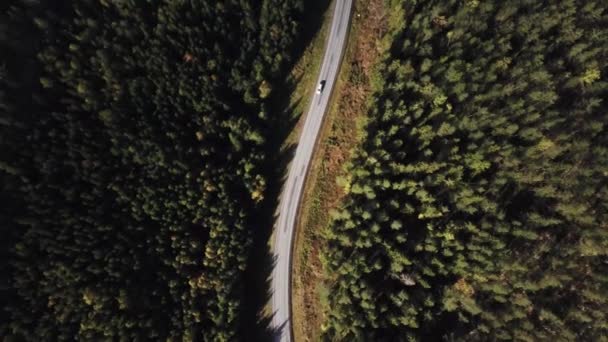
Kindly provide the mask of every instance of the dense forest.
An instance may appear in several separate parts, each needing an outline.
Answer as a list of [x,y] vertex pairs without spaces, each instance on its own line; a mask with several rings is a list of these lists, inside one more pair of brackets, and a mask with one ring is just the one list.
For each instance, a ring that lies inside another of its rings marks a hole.
[[0,275],[0,335],[11,341],[113,340],[130,341],[222,341],[238,339],[242,276],[256,226],[256,211],[264,197],[268,170],[267,139],[277,121],[267,110],[273,84],[279,79],[297,35],[303,0],[152,1],[143,0],[9,1],[0,3]]
[[371,105],[366,137],[349,166],[349,178],[337,180],[349,194],[342,208],[334,213],[332,225],[326,232],[329,248],[323,259],[330,280],[329,313],[324,329],[325,340],[408,341],[494,341],[608,341],[608,39],[608,2],[599,0],[568,0],[556,1],[392,0],[400,29],[378,73],[383,78]]

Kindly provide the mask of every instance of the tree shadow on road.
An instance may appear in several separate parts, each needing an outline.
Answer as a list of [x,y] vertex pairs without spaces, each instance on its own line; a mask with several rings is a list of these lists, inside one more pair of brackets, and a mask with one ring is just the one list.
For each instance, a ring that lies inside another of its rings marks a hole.
[[304,53],[306,48],[311,42],[322,26],[324,15],[330,4],[330,0],[306,0],[304,4],[304,10],[300,20],[303,30],[296,40],[290,64],[286,65],[282,73],[282,81],[275,82],[276,86],[271,95],[268,108],[272,121],[266,145],[266,154],[269,158],[264,173],[267,177],[267,187],[264,200],[258,210],[251,218],[251,227],[253,240],[243,280],[243,294],[240,318],[240,329],[239,334],[243,340],[252,341],[273,341],[279,332],[272,329],[271,325],[273,313],[269,312],[271,308],[266,306],[270,301],[272,295],[271,282],[271,275],[275,262],[270,243],[276,216],[280,193],[287,176],[288,168],[296,149],[296,144],[286,144],[286,140],[303,113],[297,110],[305,99],[299,98],[293,103],[290,99],[300,79],[292,79],[287,74]]

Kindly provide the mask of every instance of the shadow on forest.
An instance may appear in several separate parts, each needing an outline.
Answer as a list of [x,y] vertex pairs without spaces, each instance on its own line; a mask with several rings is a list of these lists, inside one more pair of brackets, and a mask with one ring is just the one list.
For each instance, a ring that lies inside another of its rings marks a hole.
[[269,240],[273,230],[279,198],[287,173],[287,168],[295,152],[296,144],[284,145],[286,140],[302,113],[295,112],[297,107],[305,99],[299,98],[295,104],[290,104],[290,98],[299,79],[294,80],[289,78],[287,74],[301,57],[305,50],[322,26],[323,14],[329,6],[330,0],[304,1],[304,9],[301,19],[303,30],[295,42],[290,63],[284,67],[269,102],[269,111],[273,121],[269,129],[270,135],[268,139],[266,154],[269,158],[264,171],[267,176],[267,186],[265,198],[257,213],[251,217],[252,221],[253,241],[244,276],[242,310],[240,314],[241,330],[239,334],[242,339],[249,341],[272,341],[277,332],[271,329],[272,314],[265,312],[265,307],[271,298],[271,273],[275,263],[275,259],[270,248]]

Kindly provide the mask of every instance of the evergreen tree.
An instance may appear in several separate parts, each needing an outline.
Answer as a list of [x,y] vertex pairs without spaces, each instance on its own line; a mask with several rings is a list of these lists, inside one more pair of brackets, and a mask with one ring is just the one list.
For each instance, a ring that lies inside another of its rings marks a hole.
[[297,33],[296,19],[303,5],[300,0],[270,1],[83,1],[48,3],[13,0],[0,4],[0,210],[2,241],[0,335],[19,340],[226,341],[238,338],[243,273],[255,228],[254,215],[264,195],[268,162],[266,141],[273,118],[260,116],[274,81],[278,78]]
[[607,124],[608,66],[608,7],[604,1],[570,1],[551,3],[536,1],[402,1],[393,3],[404,16],[401,28],[379,73],[386,76],[372,103],[366,139],[353,159],[348,182],[342,182],[350,193],[327,233],[329,248],[323,259],[332,283],[326,340],[526,340],[604,341],[607,335],[608,270],[607,191],[608,143]]

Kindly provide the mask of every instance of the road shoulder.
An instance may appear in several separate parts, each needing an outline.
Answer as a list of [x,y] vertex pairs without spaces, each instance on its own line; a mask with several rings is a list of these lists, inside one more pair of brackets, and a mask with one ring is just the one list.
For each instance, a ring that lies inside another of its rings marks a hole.
[[292,303],[294,337],[296,341],[318,341],[324,318],[324,302],[328,295],[325,284],[330,280],[324,276],[319,254],[324,244],[322,233],[329,223],[329,212],[339,206],[344,193],[336,183],[336,178],[344,175],[344,164],[349,160],[351,152],[357,145],[363,136],[363,127],[368,106],[367,102],[372,92],[375,66],[381,57],[383,46],[382,38],[385,34],[387,25],[384,0],[372,0],[366,3],[356,2],[352,23],[351,33],[348,39],[346,52],[325,120],[323,124],[316,152],[307,178],[299,216],[294,244]]

